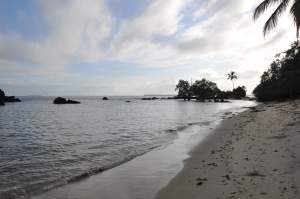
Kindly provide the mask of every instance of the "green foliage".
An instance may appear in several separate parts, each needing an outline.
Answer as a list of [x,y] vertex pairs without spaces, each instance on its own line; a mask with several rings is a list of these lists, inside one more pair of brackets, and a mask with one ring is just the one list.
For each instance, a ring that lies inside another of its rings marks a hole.
[[177,83],[175,90],[179,92],[178,93],[177,98],[186,100],[195,99],[202,101],[206,100],[207,99],[218,99],[220,100],[232,98],[238,99],[242,98],[246,96],[246,87],[244,86],[240,86],[235,89],[232,91],[221,91],[217,86],[217,84],[211,81],[207,80],[203,78],[204,79],[198,80],[197,80],[190,86],[189,82],[184,80],[179,80],[178,85]]
[[[268,8],[273,6],[274,4],[278,6],[276,7],[275,11],[274,11],[266,22],[263,31],[264,35],[266,35],[269,31],[277,26],[278,19],[282,14],[289,6],[291,2],[291,0],[264,0],[263,2],[256,7],[253,17],[254,19],[255,20],[261,16]],[[293,18],[294,23],[296,27],[296,34],[297,38],[299,37],[300,19],[300,0],[293,0],[293,2],[291,6],[290,12]]]
[[179,80],[178,84],[176,86],[175,91],[179,90],[178,91],[178,96],[179,98],[183,98],[185,101],[186,99],[190,100],[191,96],[190,85],[188,81],[183,80]]
[[232,71],[228,74],[227,75],[227,79],[232,81],[233,87],[234,90],[234,80],[238,78],[235,72],[233,71]]
[[216,96],[220,91],[217,86],[216,83],[210,81],[203,78],[202,80],[198,80],[191,86],[191,90],[194,95],[200,100],[209,99],[215,98]]
[[232,98],[232,91],[220,91],[220,93],[219,91],[216,97],[216,98],[221,99],[227,99]]
[[255,88],[253,92],[256,97],[261,101],[278,100],[300,96],[300,46],[298,41],[292,44],[291,48],[284,52],[284,56],[280,59],[278,58],[271,64],[269,69],[261,75],[261,80],[259,85]]
[[238,99],[240,99],[246,97],[246,87],[244,86],[240,86],[234,89],[233,90],[232,94],[233,98]]
[[228,78],[226,79],[231,80],[237,79],[237,76],[235,72],[233,71],[231,71],[228,75],[227,73]]

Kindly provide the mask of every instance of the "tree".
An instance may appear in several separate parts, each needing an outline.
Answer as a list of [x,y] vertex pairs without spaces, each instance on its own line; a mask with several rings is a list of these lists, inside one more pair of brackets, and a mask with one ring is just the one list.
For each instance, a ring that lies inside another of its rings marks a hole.
[[227,73],[228,78],[227,79],[232,81],[233,87],[233,91],[234,89],[234,79],[237,79],[237,77],[236,73],[232,71],[232,73],[231,71],[228,75]]
[[246,96],[246,87],[244,86],[240,86],[234,89],[233,90],[232,94],[234,98],[239,99],[240,99]]
[[278,19],[281,15],[287,8],[289,4],[293,1],[290,11],[291,14],[296,27],[296,34],[297,40],[299,36],[300,20],[300,0],[265,0],[257,6],[254,12],[253,18],[255,20],[261,16],[267,9],[269,7],[275,4],[279,5],[278,6],[266,22],[263,29],[263,34],[266,35],[269,31],[277,26]]
[[284,56],[281,59],[277,59],[273,62],[271,64],[269,69],[262,74],[260,83],[254,90],[253,92],[257,99],[261,101],[278,100],[289,98],[294,98],[300,95],[300,52],[300,46],[298,41],[292,44],[291,48],[286,51]]
[[198,100],[203,100],[208,99],[215,98],[215,97],[220,91],[217,86],[216,83],[210,81],[203,78],[202,80],[196,80],[194,84],[191,87],[191,89],[192,93],[196,96]]
[[179,80],[178,84],[176,86],[175,91],[179,90],[178,91],[178,96],[179,98],[183,98],[185,101],[186,99],[190,100],[191,96],[190,89],[190,85],[188,81],[183,80]]

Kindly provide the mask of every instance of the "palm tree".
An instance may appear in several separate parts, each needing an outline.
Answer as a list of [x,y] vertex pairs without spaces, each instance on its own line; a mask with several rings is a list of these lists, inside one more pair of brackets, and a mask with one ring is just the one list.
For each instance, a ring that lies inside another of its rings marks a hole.
[[269,7],[275,4],[278,4],[278,6],[270,17],[265,24],[263,30],[263,34],[265,35],[272,29],[276,27],[278,20],[278,19],[282,13],[286,10],[289,4],[293,1],[292,6],[290,10],[290,12],[293,18],[296,28],[296,33],[297,41],[299,36],[300,22],[300,0],[265,0],[260,4],[259,4],[255,10],[253,17],[254,19],[255,20],[261,16],[267,9]]
[[234,79],[237,79],[237,77],[236,73],[232,71],[232,73],[231,71],[228,75],[227,73],[228,78],[227,79],[232,81],[233,87],[233,91],[234,89]]

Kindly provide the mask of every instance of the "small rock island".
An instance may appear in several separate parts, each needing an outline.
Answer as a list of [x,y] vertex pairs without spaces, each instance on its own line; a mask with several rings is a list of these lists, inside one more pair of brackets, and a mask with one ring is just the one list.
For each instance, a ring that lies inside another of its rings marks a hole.
[[69,99],[66,99],[62,97],[58,97],[54,99],[53,104],[80,104],[80,102],[78,101],[73,100]]
[[0,88],[0,106],[2,106],[6,104],[4,103],[15,102],[20,102],[22,101],[14,96],[6,96],[4,92],[4,90],[3,92]]

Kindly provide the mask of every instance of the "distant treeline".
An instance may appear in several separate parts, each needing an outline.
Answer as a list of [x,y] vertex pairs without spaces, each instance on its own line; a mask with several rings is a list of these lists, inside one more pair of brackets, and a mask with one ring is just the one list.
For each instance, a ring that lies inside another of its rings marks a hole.
[[269,69],[261,75],[261,80],[259,85],[255,88],[253,92],[256,97],[259,101],[282,100],[289,98],[295,98],[300,96],[300,47],[299,42],[295,42],[290,46],[292,47],[283,53],[278,54],[276,59],[272,62]]
[[197,80],[193,83],[190,85],[189,81],[183,80],[179,80],[178,85],[177,83],[175,90],[179,92],[178,93],[177,98],[183,99],[185,100],[196,99],[200,101],[203,101],[207,99],[223,100],[225,99],[234,98],[238,99],[242,98],[246,96],[246,89],[244,86],[240,86],[236,88],[233,89],[233,91],[223,91],[218,88],[216,83],[210,81],[203,78],[204,79],[198,80]]

